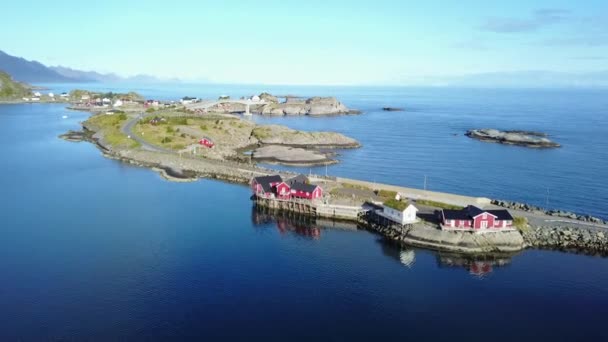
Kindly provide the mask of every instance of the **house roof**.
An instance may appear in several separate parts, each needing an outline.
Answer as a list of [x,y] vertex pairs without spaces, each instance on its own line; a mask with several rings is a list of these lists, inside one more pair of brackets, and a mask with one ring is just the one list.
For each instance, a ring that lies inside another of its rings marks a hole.
[[291,189],[298,191],[300,191],[312,193],[318,186],[318,185],[311,184],[297,183],[298,182],[291,184]]
[[305,175],[300,174],[286,181],[287,184],[291,185],[295,183],[299,183],[308,184],[309,182],[309,181],[308,177],[304,176]]
[[509,212],[503,209],[497,210],[483,210],[475,206],[469,205],[469,206],[460,210],[456,210],[444,209],[443,212],[445,219],[462,220],[470,220],[479,215],[483,213],[487,213],[494,216],[499,220],[511,220],[513,219]]
[[504,209],[499,209],[497,210],[488,210],[487,212],[496,216],[498,220],[513,220],[513,218],[509,211]]
[[282,182],[282,179],[280,175],[274,175],[270,176],[266,176],[254,177],[253,179],[256,183],[261,185],[264,192],[271,192],[272,190],[271,183],[278,183]]
[[403,211],[411,205],[412,204],[408,201],[402,201],[394,199],[390,199],[383,203],[384,206],[400,211]]

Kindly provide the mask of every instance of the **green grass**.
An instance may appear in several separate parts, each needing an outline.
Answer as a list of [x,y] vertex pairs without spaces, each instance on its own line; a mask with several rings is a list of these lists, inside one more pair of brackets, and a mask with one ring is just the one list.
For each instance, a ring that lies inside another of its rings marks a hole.
[[416,200],[417,204],[426,206],[439,208],[443,209],[447,209],[458,210],[465,208],[464,207],[445,203],[436,201],[419,199],[420,200]]
[[258,127],[253,130],[252,135],[256,138],[260,140],[270,137],[270,129],[265,127]]
[[0,99],[17,99],[29,96],[30,90],[24,85],[20,83],[13,80],[9,74],[0,71]]
[[130,139],[120,131],[122,124],[127,120],[127,116],[124,112],[117,115],[98,114],[91,117],[86,122],[96,127],[103,132],[104,138],[107,143],[114,147],[119,147],[136,148],[141,146],[137,141]]
[[528,222],[527,218],[523,217],[514,217],[513,224],[520,232],[524,232],[528,230]]
[[372,190],[370,187],[363,185],[354,184],[350,183],[341,183],[342,187],[347,188],[363,190],[367,190],[371,191]]
[[385,206],[392,208],[399,211],[403,211],[404,210],[408,207],[409,203],[404,201],[399,201],[393,198],[386,201],[384,203]]
[[378,196],[384,199],[395,199],[397,194],[397,192],[396,191],[386,190],[378,190],[377,193]]

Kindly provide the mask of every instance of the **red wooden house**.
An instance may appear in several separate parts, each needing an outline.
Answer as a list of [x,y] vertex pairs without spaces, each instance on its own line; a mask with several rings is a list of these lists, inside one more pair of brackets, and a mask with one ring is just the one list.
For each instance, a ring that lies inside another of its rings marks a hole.
[[513,218],[509,212],[503,209],[499,210],[483,210],[472,205],[460,210],[451,210],[445,209],[441,211],[441,224],[442,230],[467,231],[474,231],[478,232],[485,231],[501,231],[514,230],[513,225]]
[[279,184],[284,182],[283,181],[280,175],[274,175],[272,176],[268,176],[254,177],[251,181],[251,188],[254,194],[260,197],[265,197],[267,198],[274,197],[274,187]]
[[291,197],[306,199],[312,200],[315,199],[322,198],[323,194],[322,188],[318,185],[295,182],[291,186]]
[[199,144],[205,146],[209,148],[211,148],[215,145],[214,144],[211,140],[206,138],[203,138],[199,140]]
[[323,194],[323,190],[320,186],[306,183],[304,183],[304,178],[300,177],[293,178],[285,181],[278,175],[268,176],[256,177],[251,180],[251,187],[253,192],[256,196],[268,198],[290,199],[295,198],[312,200],[322,198]]

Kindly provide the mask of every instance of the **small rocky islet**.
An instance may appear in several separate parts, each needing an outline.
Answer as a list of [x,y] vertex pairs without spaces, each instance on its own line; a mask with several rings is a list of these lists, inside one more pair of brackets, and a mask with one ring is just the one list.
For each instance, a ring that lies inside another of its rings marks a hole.
[[532,131],[514,130],[501,131],[496,129],[486,128],[484,129],[477,129],[469,130],[464,134],[471,138],[486,142],[491,142],[509,145],[514,145],[532,148],[556,148],[561,147],[561,145],[549,139],[546,133]]

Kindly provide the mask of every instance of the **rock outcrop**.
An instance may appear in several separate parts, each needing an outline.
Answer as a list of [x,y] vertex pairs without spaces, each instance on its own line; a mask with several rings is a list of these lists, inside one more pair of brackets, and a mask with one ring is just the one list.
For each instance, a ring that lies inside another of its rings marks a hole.
[[257,161],[294,165],[308,165],[331,164],[336,162],[330,159],[329,159],[327,155],[321,152],[294,147],[278,145],[267,145],[265,146],[259,147],[252,151],[252,158]]
[[353,148],[361,146],[357,141],[342,134],[333,132],[309,132],[293,130],[285,126],[275,125],[256,126],[252,132],[252,137],[256,138],[260,144],[267,145],[282,145],[300,147],[313,147],[336,148]]
[[265,104],[251,111],[264,115],[312,115],[327,115],[348,114],[352,111],[334,97],[314,97],[305,100],[301,99],[290,98],[288,101],[281,103],[271,103]]
[[588,254],[608,255],[608,233],[601,229],[593,228],[579,228],[575,229],[568,227],[563,227],[555,226],[531,227],[523,231],[522,235],[527,246],[546,249],[554,249],[572,252],[578,252]]
[[526,131],[501,131],[494,129],[476,129],[474,130],[470,130],[465,133],[466,136],[483,141],[490,142],[536,148],[550,148],[561,147],[558,143],[552,141],[547,138],[547,134],[538,132]]

